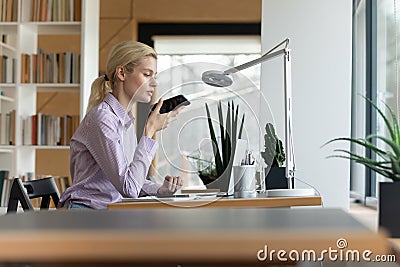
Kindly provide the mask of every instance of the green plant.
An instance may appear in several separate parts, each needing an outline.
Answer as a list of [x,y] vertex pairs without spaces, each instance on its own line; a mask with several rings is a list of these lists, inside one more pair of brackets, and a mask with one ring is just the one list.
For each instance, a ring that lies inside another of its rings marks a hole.
[[260,152],[265,162],[268,166],[275,167],[282,167],[285,161],[285,154],[282,142],[278,137],[275,132],[274,126],[270,123],[267,123],[265,127],[266,132],[264,136],[264,152]]
[[[354,153],[354,152],[342,149],[336,149],[335,152],[339,152],[343,154],[329,156],[328,158],[336,157],[348,159],[355,161],[355,162],[363,165],[380,174],[395,181],[400,181],[400,134],[398,120],[395,114],[389,106],[385,104],[391,118],[391,121],[378,106],[369,99],[365,98],[377,111],[383,120],[390,135],[390,137],[376,135],[370,135],[364,138],[347,138],[343,137],[334,139],[327,142],[325,145],[338,141],[348,141],[355,144],[370,150],[376,154],[376,160]],[[383,144],[387,145],[387,148],[381,148],[374,144],[373,143],[374,140],[378,141],[379,140],[383,142]]]
[[239,131],[238,133],[239,105],[235,106],[233,101],[228,102],[228,107],[226,112],[225,127],[221,101],[218,102],[218,113],[220,136],[220,142],[218,142],[217,136],[213,126],[212,119],[210,114],[209,105],[205,104],[210,135],[212,142],[213,153],[214,157],[213,164],[209,164],[210,168],[199,170],[200,177],[212,175],[215,179],[221,176],[229,166],[232,166],[233,157],[231,157],[232,153],[236,148],[236,140],[241,139],[243,128],[245,115],[243,114],[240,125]]

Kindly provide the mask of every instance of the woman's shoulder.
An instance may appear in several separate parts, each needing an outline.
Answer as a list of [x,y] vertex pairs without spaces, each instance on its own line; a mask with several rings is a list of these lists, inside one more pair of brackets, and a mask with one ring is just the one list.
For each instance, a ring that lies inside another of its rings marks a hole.
[[99,123],[104,124],[117,123],[118,121],[118,117],[114,114],[112,110],[107,103],[103,102],[102,102],[87,113],[84,119],[87,123]]

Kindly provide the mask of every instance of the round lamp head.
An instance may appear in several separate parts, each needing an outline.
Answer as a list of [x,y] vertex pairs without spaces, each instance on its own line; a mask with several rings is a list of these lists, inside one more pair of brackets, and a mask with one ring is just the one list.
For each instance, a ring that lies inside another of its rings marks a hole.
[[215,70],[209,70],[211,71],[207,71],[202,74],[202,81],[207,84],[212,86],[219,87],[226,87],[232,85],[233,81],[232,80],[228,75],[224,74],[224,72]]

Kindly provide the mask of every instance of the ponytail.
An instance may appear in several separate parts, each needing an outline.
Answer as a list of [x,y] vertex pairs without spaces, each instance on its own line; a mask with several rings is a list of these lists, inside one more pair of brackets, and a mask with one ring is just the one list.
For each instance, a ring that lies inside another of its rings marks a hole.
[[91,87],[91,92],[86,113],[90,113],[88,112],[103,101],[107,93],[112,92],[112,90],[109,85],[109,82],[105,80],[105,76],[101,76],[94,80]]

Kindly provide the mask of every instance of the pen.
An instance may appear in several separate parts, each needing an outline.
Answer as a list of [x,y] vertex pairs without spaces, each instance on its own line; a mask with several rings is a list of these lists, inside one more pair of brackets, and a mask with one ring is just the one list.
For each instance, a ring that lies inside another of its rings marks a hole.
[[254,165],[255,161],[254,157],[252,155],[252,151],[248,151],[250,152],[247,152],[244,159],[242,160],[241,165]]
[[156,197],[161,198],[179,198],[190,197],[190,195],[188,194],[176,194],[172,195],[159,195]]

